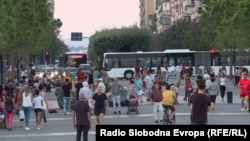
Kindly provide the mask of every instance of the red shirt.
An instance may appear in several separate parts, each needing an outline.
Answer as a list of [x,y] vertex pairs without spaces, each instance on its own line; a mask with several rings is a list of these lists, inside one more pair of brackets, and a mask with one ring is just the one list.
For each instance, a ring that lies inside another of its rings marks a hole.
[[85,73],[81,71],[78,71],[77,74],[77,78],[82,81],[84,81],[85,77]]
[[240,88],[241,86],[240,91],[240,95],[246,95],[250,92],[248,92],[250,89],[249,90],[250,86],[250,81],[247,79],[240,79],[239,84]]

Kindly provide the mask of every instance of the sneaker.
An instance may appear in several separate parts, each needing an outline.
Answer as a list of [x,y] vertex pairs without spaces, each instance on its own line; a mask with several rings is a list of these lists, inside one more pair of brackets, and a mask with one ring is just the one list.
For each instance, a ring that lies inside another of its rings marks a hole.
[[70,113],[68,112],[65,114],[70,115]]
[[163,120],[160,120],[160,122],[163,122]]
[[8,131],[12,131],[12,128],[8,128]]
[[113,114],[117,114],[116,110]]
[[24,127],[25,130],[30,130],[30,128],[28,127]]
[[158,123],[158,120],[156,120],[155,123]]
[[242,108],[241,110],[243,113],[244,109],[244,108]]
[[118,111],[119,114],[121,114],[121,111]]
[[38,130],[40,130],[40,127],[35,128]]

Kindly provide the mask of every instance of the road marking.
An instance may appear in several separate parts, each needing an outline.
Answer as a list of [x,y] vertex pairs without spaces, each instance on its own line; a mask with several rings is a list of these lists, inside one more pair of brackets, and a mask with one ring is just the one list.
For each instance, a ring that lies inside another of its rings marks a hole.
[[[43,133],[33,134],[35,133],[29,134],[12,134],[8,135],[4,134],[6,135],[1,135],[0,138],[12,138],[27,137],[36,137],[51,136],[65,136],[72,135],[76,135],[76,132],[58,132],[56,133]],[[97,133],[94,131],[89,131],[88,135],[89,134],[90,135],[94,135]]]
[[[108,115],[104,116],[105,119],[118,118],[122,118],[137,117],[152,117],[155,115],[153,114],[142,114],[136,115],[137,114],[133,115]],[[243,112],[239,113],[208,113],[209,116],[231,116],[244,115],[248,115],[250,114],[246,112]],[[49,121],[58,121],[71,120],[71,117],[63,117],[59,118],[48,118]],[[191,114],[189,113],[176,113],[177,116],[188,116]],[[19,122],[19,120],[13,120],[13,122]],[[35,119],[30,119],[30,121],[35,121]],[[95,117],[93,116],[90,118],[95,119]]]

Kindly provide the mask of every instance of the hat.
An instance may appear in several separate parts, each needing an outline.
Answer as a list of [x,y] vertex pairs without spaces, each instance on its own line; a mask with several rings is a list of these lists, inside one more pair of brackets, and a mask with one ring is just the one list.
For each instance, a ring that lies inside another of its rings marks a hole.
[[103,79],[102,78],[98,78],[97,80],[102,81]]

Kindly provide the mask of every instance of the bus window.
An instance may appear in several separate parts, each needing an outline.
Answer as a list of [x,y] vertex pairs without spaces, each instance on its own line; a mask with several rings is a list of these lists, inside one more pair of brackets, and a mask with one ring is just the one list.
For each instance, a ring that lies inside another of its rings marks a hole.
[[183,65],[188,66],[190,62],[191,58],[192,57],[177,57],[177,61],[179,65]]
[[139,58],[138,61],[140,66],[142,67],[146,66],[147,67],[151,67],[151,58]]
[[162,60],[162,64],[164,67],[168,67],[168,58],[167,57],[163,57]]
[[119,67],[126,68],[133,68],[136,64],[136,58],[120,58],[121,62],[121,66]]
[[174,57],[170,57],[169,62],[169,66],[168,64],[169,68],[171,66],[175,66],[175,62]]
[[161,58],[159,57],[153,57],[152,60],[152,67],[158,67],[158,65],[161,65]]

